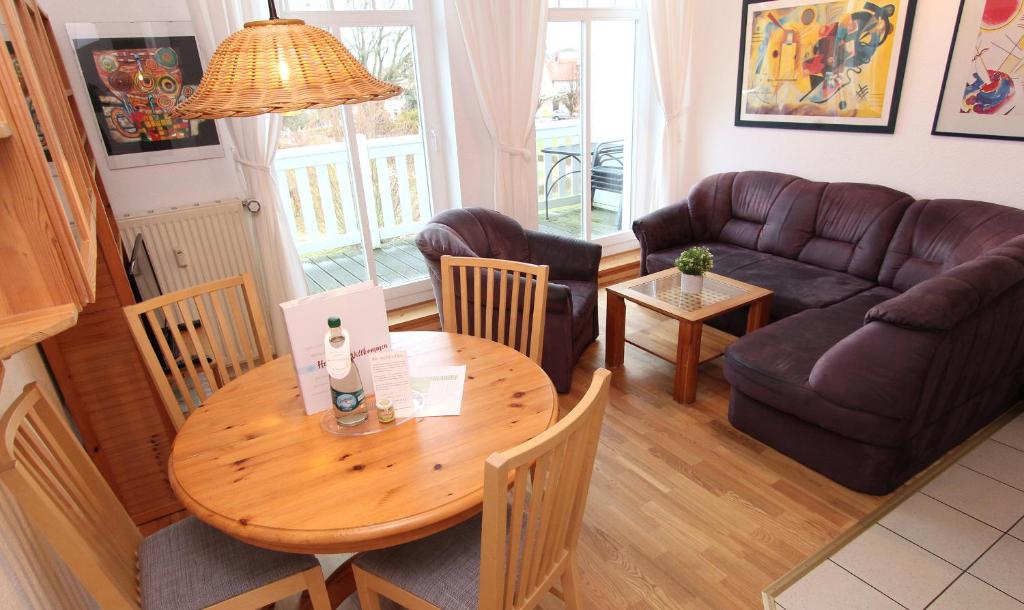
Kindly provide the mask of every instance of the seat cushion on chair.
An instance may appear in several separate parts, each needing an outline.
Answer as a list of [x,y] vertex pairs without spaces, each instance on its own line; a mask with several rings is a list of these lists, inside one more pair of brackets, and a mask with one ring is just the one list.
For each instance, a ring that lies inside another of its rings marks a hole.
[[319,561],[313,556],[270,551],[241,542],[205,524],[194,517],[190,517],[161,530],[142,540],[139,549],[139,579],[143,610],[199,610],[317,566]]
[[358,554],[353,561],[358,567],[411,593],[445,610],[476,610],[479,598],[481,527],[481,517],[477,516],[452,528],[413,542],[389,548]]

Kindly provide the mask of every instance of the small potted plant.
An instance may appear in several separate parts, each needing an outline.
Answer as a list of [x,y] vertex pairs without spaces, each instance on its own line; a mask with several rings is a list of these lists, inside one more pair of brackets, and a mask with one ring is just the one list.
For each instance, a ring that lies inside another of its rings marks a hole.
[[681,253],[674,263],[682,274],[681,279],[681,290],[687,294],[696,294],[701,292],[703,288],[703,274],[711,270],[714,263],[712,252],[706,247],[699,246],[689,248]]

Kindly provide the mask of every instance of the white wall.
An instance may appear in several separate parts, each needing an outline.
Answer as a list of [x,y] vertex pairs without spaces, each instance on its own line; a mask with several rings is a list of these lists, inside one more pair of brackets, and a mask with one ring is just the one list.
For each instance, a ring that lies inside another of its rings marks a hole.
[[141,213],[242,196],[242,189],[226,143],[227,131],[221,127],[220,136],[226,153],[223,158],[113,170],[108,168],[104,149],[88,98],[87,91],[65,27],[68,22],[191,21],[185,0],[40,0],[40,4],[49,15],[71,81],[75,99],[86,122],[90,139],[112,207],[118,216]]
[[690,165],[683,170],[690,185],[705,176],[719,172],[758,169],[790,173],[817,180],[873,182],[900,189],[917,198],[944,197],[978,199],[1024,208],[1024,172],[1021,165],[1024,154],[1024,143],[931,136],[930,132],[960,0],[918,0],[914,26],[895,135],[821,132],[740,127],[733,127],[742,2],[738,0],[696,0],[695,59],[692,75],[688,133]]

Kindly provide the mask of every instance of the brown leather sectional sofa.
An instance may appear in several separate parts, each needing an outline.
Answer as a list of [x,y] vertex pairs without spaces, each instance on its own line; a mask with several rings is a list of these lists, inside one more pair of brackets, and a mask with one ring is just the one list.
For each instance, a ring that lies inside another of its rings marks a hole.
[[[852,489],[874,494],[888,493],[1006,410],[1020,397],[1024,379],[1024,211],[974,200],[916,200],[904,193],[878,185],[814,182],[793,176],[761,171],[713,175],[697,185],[685,201],[637,220],[633,227],[641,245],[643,274],[668,268],[683,248],[706,244],[715,254],[715,272],[774,290],[772,323],[738,340],[726,352],[725,373],[732,386],[729,418],[737,428]],[[744,312],[718,320],[721,326],[740,335]]]

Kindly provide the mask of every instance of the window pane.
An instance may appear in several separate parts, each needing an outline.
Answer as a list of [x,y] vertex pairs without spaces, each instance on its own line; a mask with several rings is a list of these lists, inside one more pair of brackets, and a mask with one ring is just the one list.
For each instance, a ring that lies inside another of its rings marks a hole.
[[633,128],[635,21],[595,21],[591,23],[590,58],[590,138],[593,149],[591,179],[592,204],[591,209],[591,234],[594,238],[618,232],[622,227],[630,191]]
[[334,10],[338,11],[351,10],[410,10],[412,0],[287,0],[287,10],[295,12],[308,11],[329,11]]
[[337,107],[284,114],[275,166],[279,194],[303,264],[309,290],[313,293],[366,281],[368,277],[357,199],[355,195],[352,166],[347,147],[342,109]]
[[360,27],[342,29],[341,37],[347,48],[376,78],[402,86],[403,92],[398,96],[384,101],[359,104],[351,107],[362,174],[361,178],[367,199],[371,239],[374,247],[378,283],[384,287],[427,278],[426,264],[414,244],[414,235],[432,215],[432,208],[426,154],[422,133],[420,112],[421,102],[417,85],[414,33],[412,27]]
[[547,27],[547,33],[539,103],[535,121],[537,142],[539,223],[542,231],[582,238],[582,206],[583,202],[581,145],[582,136],[580,116],[581,106],[581,56],[582,24],[578,22],[550,22]]

